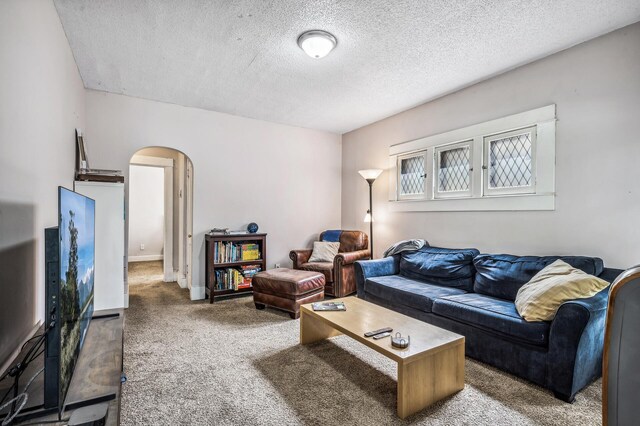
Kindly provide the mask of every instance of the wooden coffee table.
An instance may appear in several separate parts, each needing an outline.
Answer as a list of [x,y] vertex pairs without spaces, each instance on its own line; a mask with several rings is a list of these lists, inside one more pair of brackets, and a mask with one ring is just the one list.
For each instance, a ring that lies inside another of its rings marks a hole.
[[[397,362],[398,368],[397,393],[397,414],[402,419],[421,410],[439,400],[464,388],[464,338],[465,337],[354,297],[331,300],[345,302],[346,312],[316,312],[312,310],[311,304],[303,305],[301,309],[300,332],[300,344],[308,344],[338,335],[345,334]],[[392,335],[399,331],[404,336],[411,336],[411,345],[405,349],[392,348],[390,337],[377,340],[364,337],[365,332],[379,329],[384,327],[393,327]]]

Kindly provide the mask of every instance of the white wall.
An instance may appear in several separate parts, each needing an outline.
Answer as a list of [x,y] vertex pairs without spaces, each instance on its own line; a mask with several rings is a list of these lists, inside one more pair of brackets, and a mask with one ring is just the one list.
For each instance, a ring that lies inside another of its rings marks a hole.
[[164,146],[180,150],[192,160],[194,172],[194,254],[192,298],[204,297],[204,234],[213,227],[228,227],[232,229],[244,229],[249,222],[255,221],[268,236],[267,262],[271,268],[274,263],[289,264],[288,253],[290,249],[308,247],[321,230],[340,227],[341,137],[332,133],[282,125],[203,110],[94,91],[87,91],[86,104],[87,123],[86,136],[92,167],[128,170],[129,160],[136,151],[146,146]]
[[[131,165],[129,171],[129,219],[128,252],[129,261],[134,260],[151,260],[150,256],[154,258],[160,259],[163,253],[164,233],[164,168]],[[141,244],[144,244],[144,249],[141,249]]]
[[74,163],[74,127],[84,127],[85,91],[60,21],[51,0],[1,0],[0,6],[0,371],[3,362],[44,314],[44,227],[57,226],[57,185],[73,188]]
[[395,213],[388,210],[388,173],[383,173],[374,186],[375,248],[377,257],[394,241],[409,238],[426,238],[434,245],[449,247],[476,247],[485,252],[504,252],[518,254],[576,254],[601,256],[608,266],[624,268],[640,262],[640,229],[637,225],[640,214],[640,145],[638,126],[640,108],[640,22],[373,124],[343,135],[342,228],[368,229],[362,220],[368,205],[367,183],[356,173],[360,168],[388,168],[388,149],[390,145],[440,133],[550,104],[557,104],[557,123],[556,210],[551,212],[477,212]]

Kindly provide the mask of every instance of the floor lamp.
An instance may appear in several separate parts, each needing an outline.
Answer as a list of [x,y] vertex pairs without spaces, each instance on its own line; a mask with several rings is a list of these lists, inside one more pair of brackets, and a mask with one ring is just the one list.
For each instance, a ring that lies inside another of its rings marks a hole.
[[369,235],[370,245],[371,258],[374,259],[373,242],[373,222],[374,220],[372,206],[372,187],[374,182],[377,178],[384,170],[378,169],[367,169],[365,170],[360,170],[358,173],[366,180],[369,185],[369,208],[365,217],[365,222],[369,222],[370,226],[370,231]]

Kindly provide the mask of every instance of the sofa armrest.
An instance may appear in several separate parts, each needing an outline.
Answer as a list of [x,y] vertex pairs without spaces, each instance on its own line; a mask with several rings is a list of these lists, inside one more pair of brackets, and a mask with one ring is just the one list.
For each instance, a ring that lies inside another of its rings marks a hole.
[[399,273],[399,257],[397,255],[374,260],[359,260],[355,262],[355,270],[357,289],[357,296],[360,298],[364,298],[365,286],[366,279],[379,276],[394,275]]
[[605,324],[609,287],[590,298],[574,300],[562,304],[551,324],[549,340],[549,353],[547,373],[547,384],[559,398],[569,402],[573,401],[575,394],[602,374],[602,361]]
[[312,253],[312,249],[302,249],[300,250],[294,250],[290,251],[289,256],[293,263],[293,269],[297,269],[302,264],[307,263]]
[[334,265],[336,268],[343,265],[351,264],[358,260],[365,260],[370,258],[370,254],[369,250],[361,250],[357,251],[340,253],[334,258]]

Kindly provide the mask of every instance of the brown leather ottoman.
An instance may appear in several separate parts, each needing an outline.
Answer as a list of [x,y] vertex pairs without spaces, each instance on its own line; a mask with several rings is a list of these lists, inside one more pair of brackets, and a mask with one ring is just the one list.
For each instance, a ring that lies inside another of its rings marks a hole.
[[300,305],[323,300],[324,294],[325,277],[322,273],[284,268],[279,268],[257,273],[253,278],[252,282],[254,303],[257,309],[264,309],[266,305],[289,312],[292,319],[300,318]]

